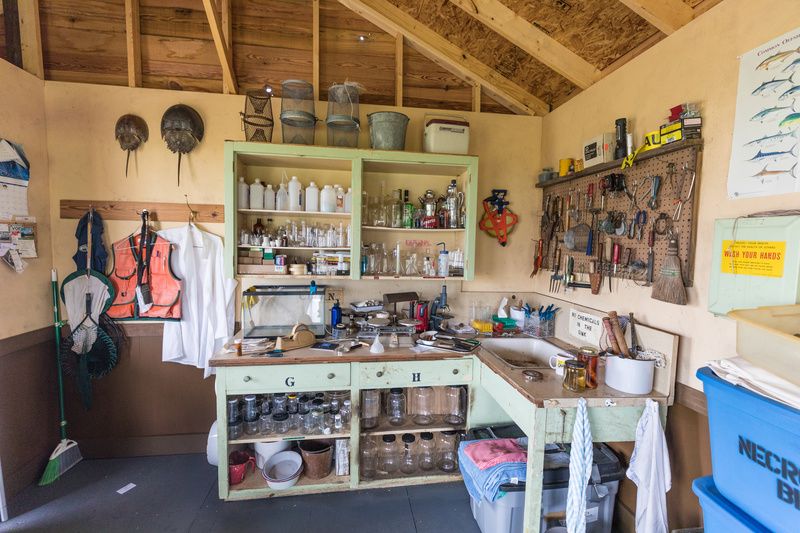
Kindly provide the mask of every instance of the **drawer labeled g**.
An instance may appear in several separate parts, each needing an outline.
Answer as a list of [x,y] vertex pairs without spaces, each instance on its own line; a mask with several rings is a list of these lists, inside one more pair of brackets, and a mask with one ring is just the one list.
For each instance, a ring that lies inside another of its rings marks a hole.
[[360,386],[365,387],[400,387],[436,385],[463,384],[471,382],[473,363],[472,359],[449,359],[436,361],[413,361],[374,363],[360,363],[359,368]]
[[225,373],[226,390],[230,392],[258,392],[304,390],[350,387],[350,363],[331,363],[329,364],[297,365],[272,365],[226,368]]

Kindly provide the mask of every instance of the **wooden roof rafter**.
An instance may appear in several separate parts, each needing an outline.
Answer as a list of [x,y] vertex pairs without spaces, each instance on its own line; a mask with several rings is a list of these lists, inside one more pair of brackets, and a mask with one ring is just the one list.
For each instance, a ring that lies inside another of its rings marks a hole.
[[223,26],[221,14],[218,12],[215,0],[203,0],[203,5],[211,31],[216,51],[222,67],[223,87],[223,91],[227,94],[238,94],[238,87],[233,65],[232,52],[232,47],[228,46]]
[[664,33],[669,35],[691,21],[694,17],[694,13],[693,9],[681,0],[619,0],[631,10]]
[[337,0],[341,4],[391,35],[403,35],[407,42],[436,63],[472,84],[482,85],[485,90],[499,102],[513,111],[521,114],[542,115],[549,112],[551,106],[530,93],[492,68],[481,62],[405,12],[386,0]]

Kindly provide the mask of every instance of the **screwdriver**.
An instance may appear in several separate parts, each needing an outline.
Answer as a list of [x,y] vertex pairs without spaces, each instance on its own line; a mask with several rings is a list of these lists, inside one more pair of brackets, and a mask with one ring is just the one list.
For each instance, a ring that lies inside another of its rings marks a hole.
[[651,285],[653,281],[654,259],[655,226],[653,224],[648,234],[648,249],[647,272],[647,286]]
[[[617,243],[613,243],[613,255],[612,253],[613,270],[614,276],[616,276],[620,262],[621,250],[621,246]],[[610,287],[610,281],[609,284]]]

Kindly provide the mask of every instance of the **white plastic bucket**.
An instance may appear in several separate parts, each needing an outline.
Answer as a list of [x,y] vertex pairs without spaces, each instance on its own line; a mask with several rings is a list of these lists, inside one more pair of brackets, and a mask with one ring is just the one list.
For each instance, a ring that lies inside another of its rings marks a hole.
[[641,395],[650,393],[653,387],[655,365],[655,361],[651,360],[641,360],[618,357],[619,356],[606,356],[606,364],[605,381],[608,386],[625,393]]

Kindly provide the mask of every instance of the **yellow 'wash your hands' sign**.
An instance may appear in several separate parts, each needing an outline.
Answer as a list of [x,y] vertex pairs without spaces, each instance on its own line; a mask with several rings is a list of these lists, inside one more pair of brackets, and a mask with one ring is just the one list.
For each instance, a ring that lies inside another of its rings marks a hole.
[[722,245],[721,273],[770,277],[783,277],[784,268],[786,241],[745,241],[723,240]]

